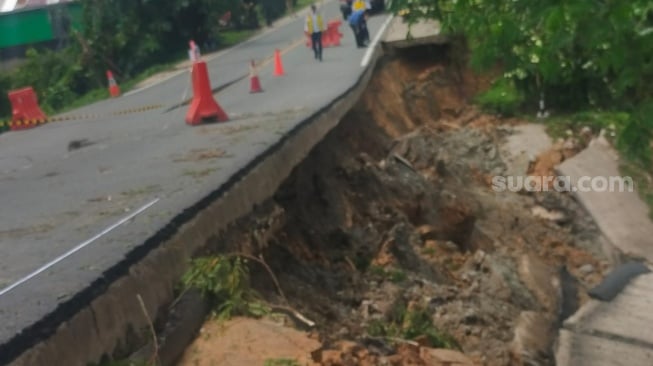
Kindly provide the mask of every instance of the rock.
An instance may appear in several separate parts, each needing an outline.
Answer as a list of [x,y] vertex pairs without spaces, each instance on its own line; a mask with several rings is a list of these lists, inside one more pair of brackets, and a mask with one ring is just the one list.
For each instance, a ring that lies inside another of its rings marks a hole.
[[341,337],[346,337],[349,333],[349,331],[347,327],[342,327],[337,333],[338,336]]
[[477,313],[474,309],[467,309],[464,314],[463,317],[462,322],[466,324],[476,324],[480,322],[481,320]]
[[584,276],[588,275],[594,272],[595,270],[594,266],[590,264],[585,264],[578,269],[579,273]]
[[480,266],[483,262],[485,260],[486,254],[483,250],[477,250],[474,255],[473,259],[474,263],[476,266]]
[[532,255],[526,254],[520,258],[518,270],[519,275],[522,281],[549,313],[553,314],[558,311],[559,299],[559,280],[555,271],[554,271],[544,263]]
[[581,130],[580,132],[581,134],[586,136],[591,135],[592,131],[590,127],[586,126],[584,126]]
[[511,346],[511,352],[512,364],[521,365],[548,365],[553,364],[552,352],[551,352],[555,336],[555,330],[553,317],[545,314],[529,311],[525,311],[520,313],[517,323],[515,327],[514,336]]
[[495,146],[493,145],[492,145],[489,150],[488,152],[487,150],[487,155],[488,159],[493,160],[496,158],[497,154],[497,150]]
[[430,225],[423,225],[419,227],[418,226],[417,231],[422,239],[423,240],[436,240],[438,235],[438,232],[436,228]]
[[568,139],[563,143],[562,148],[565,149],[572,150],[576,148],[577,147],[577,143],[575,139],[571,138],[572,139]]
[[564,222],[568,219],[565,214],[559,211],[552,210],[548,210],[541,206],[535,206],[531,208],[531,213],[536,217],[551,221],[558,222]]
[[451,241],[447,241],[442,243],[443,248],[444,248],[449,251],[457,251],[459,250],[459,246],[455,243]]
[[420,348],[420,357],[427,365],[434,366],[474,366],[474,363],[465,355],[459,352],[447,349],[442,349],[424,348]]
[[335,350],[322,350],[321,354],[318,362],[321,362],[321,365],[326,366],[338,366],[342,365],[342,352]]

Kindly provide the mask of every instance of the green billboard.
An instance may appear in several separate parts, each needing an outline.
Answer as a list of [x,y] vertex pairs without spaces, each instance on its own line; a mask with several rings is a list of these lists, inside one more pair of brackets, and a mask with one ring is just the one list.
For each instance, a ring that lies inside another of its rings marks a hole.
[[0,49],[33,44],[65,38],[71,29],[80,29],[81,16],[82,12],[80,3],[75,2],[65,4],[55,5],[0,14]]

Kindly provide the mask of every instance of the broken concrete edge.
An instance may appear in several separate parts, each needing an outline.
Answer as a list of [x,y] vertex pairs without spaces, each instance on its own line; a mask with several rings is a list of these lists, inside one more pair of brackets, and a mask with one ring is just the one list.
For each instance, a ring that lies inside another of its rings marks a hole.
[[[599,227],[601,231],[601,238],[600,238],[602,250],[609,262],[611,267],[615,267],[633,258],[633,253],[626,253],[619,248],[611,239],[607,237],[601,228]],[[575,201],[579,203],[585,213],[592,217],[593,221],[596,218],[587,205],[585,201],[580,196],[580,192],[572,191],[571,194]],[[559,176],[564,176],[565,173],[558,164],[554,169],[555,174]],[[568,160],[573,160],[573,157]]]
[[189,290],[180,296],[179,300],[176,303],[169,311],[169,315],[164,328],[157,336],[157,345],[151,339],[146,345],[128,357],[129,360],[139,362],[152,360],[155,353],[158,358],[158,365],[163,366],[175,366],[181,358],[189,344],[194,340],[205,321],[207,315],[211,311],[209,302],[196,290]]
[[357,102],[364,91],[383,51],[377,46],[372,55],[370,64],[353,85],[337,98],[307,118],[206,197],[180,213],[167,225],[150,238],[127,254],[124,259],[105,272],[87,287],[59,306],[46,316],[25,329],[0,346],[0,364],[30,365],[82,365],[92,362],[99,362],[104,356],[122,348],[129,348],[128,333],[144,339],[147,335],[148,322],[137,301],[137,293],[143,298],[149,316],[158,318],[172,300],[174,287],[188,266],[189,259],[215,235],[273,195],[292,171]]
[[[556,365],[572,365],[576,349],[576,337],[580,336],[601,337],[604,335],[595,334],[589,331],[582,323],[584,319],[588,318],[590,314],[597,312],[600,306],[605,304],[601,301],[593,299],[579,308],[577,312],[567,319],[559,330],[557,338],[553,347]],[[647,262],[645,258],[634,253],[630,253],[623,250],[605,235],[601,229],[602,234],[600,239],[602,249],[612,268],[616,268],[623,264],[633,260],[638,260],[646,264],[650,270],[652,268],[651,263]],[[582,208],[587,213],[594,219],[595,218],[585,201],[580,196],[580,192],[572,191],[572,195]],[[555,174],[561,176],[565,175],[560,165],[554,168]],[[606,142],[599,139],[591,142],[591,144],[601,143],[610,145]],[[615,159],[621,159],[615,151]],[[574,160],[573,156],[570,160]]]
[[450,43],[450,38],[446,36],[442,35],[433,35],[435,36],[422,37],[413,39],[409,39],[398,41],[382,41],[381,43],[384,49],[400,49],[419,46],[430,45],[441,45]]

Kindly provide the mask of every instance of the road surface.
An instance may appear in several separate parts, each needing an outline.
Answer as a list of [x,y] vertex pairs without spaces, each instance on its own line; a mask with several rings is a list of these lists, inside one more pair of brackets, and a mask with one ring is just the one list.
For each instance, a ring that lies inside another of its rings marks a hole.
[[[0,355],[7,357],[7,347],[17,334],[36,323],[82,290],[103,279],[103,274],[183,211],[217,189],[301,122],[355,85],[364,70],[367,50],[356,48],[351,30],[344,24],[340,27],[344,36],[341,47],[324,49],[324,62],[314,61],[312,53],[303,43],[303,25],[300,17],[216,57],[208,62],[212,87],[226,84],[247,74],[250,59],[263,60],[272,57],[275,49],[282,49],[286,76],[273,78],[271,62],[259,74],[265,93],[249,95],[249,79],[245,78],[217,93],[217,100],[231,117],[231,122],[190,127],[183,122],[187,107],[170,109],[182,100],[185,93],[189,96],[189,74],[185,72],[155,85],[119,98],[100,102],[70,113],[108,115],[113,112],[156,104],[165,106],[155,110],[113,117],[50,123],[34,129],[0,135],[0,196],[3,200],[0,215],[0,318],[3,324],[0,330]],[[386,23],[387,15],[379,15],[368,20],[372,38]],[[323,13],[328,19],[340,16],[336,2],[324,4]]]

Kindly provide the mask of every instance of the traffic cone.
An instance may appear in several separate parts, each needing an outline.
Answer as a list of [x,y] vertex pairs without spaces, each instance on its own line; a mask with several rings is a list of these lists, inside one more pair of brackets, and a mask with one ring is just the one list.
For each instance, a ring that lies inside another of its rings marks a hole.
[[214,98],[212,92],[208,75],[207,66],[204,61],[193,62],[192,70],[193,98],[185,119],[187,124],[192,125],[198,125],[205,119],[214,119],[220,122],[224,122],[229,120],[228,116]]
[[280,51],[277,48],[275,51],[275,59],[274,57],[275,63],[274,76],[282,76],[285,74],[284,71],[281,59]]
[[107,77],[109,85],[109,90],[111,97],[116,97],[120,96],[120,91],[119,87],[116,82],[111,71],[107,69]]
[[263,92],[260,82],[259,78],[256,71],[255,64],[254,60],[252,60],[250,66],[250,93],[256,93]]

